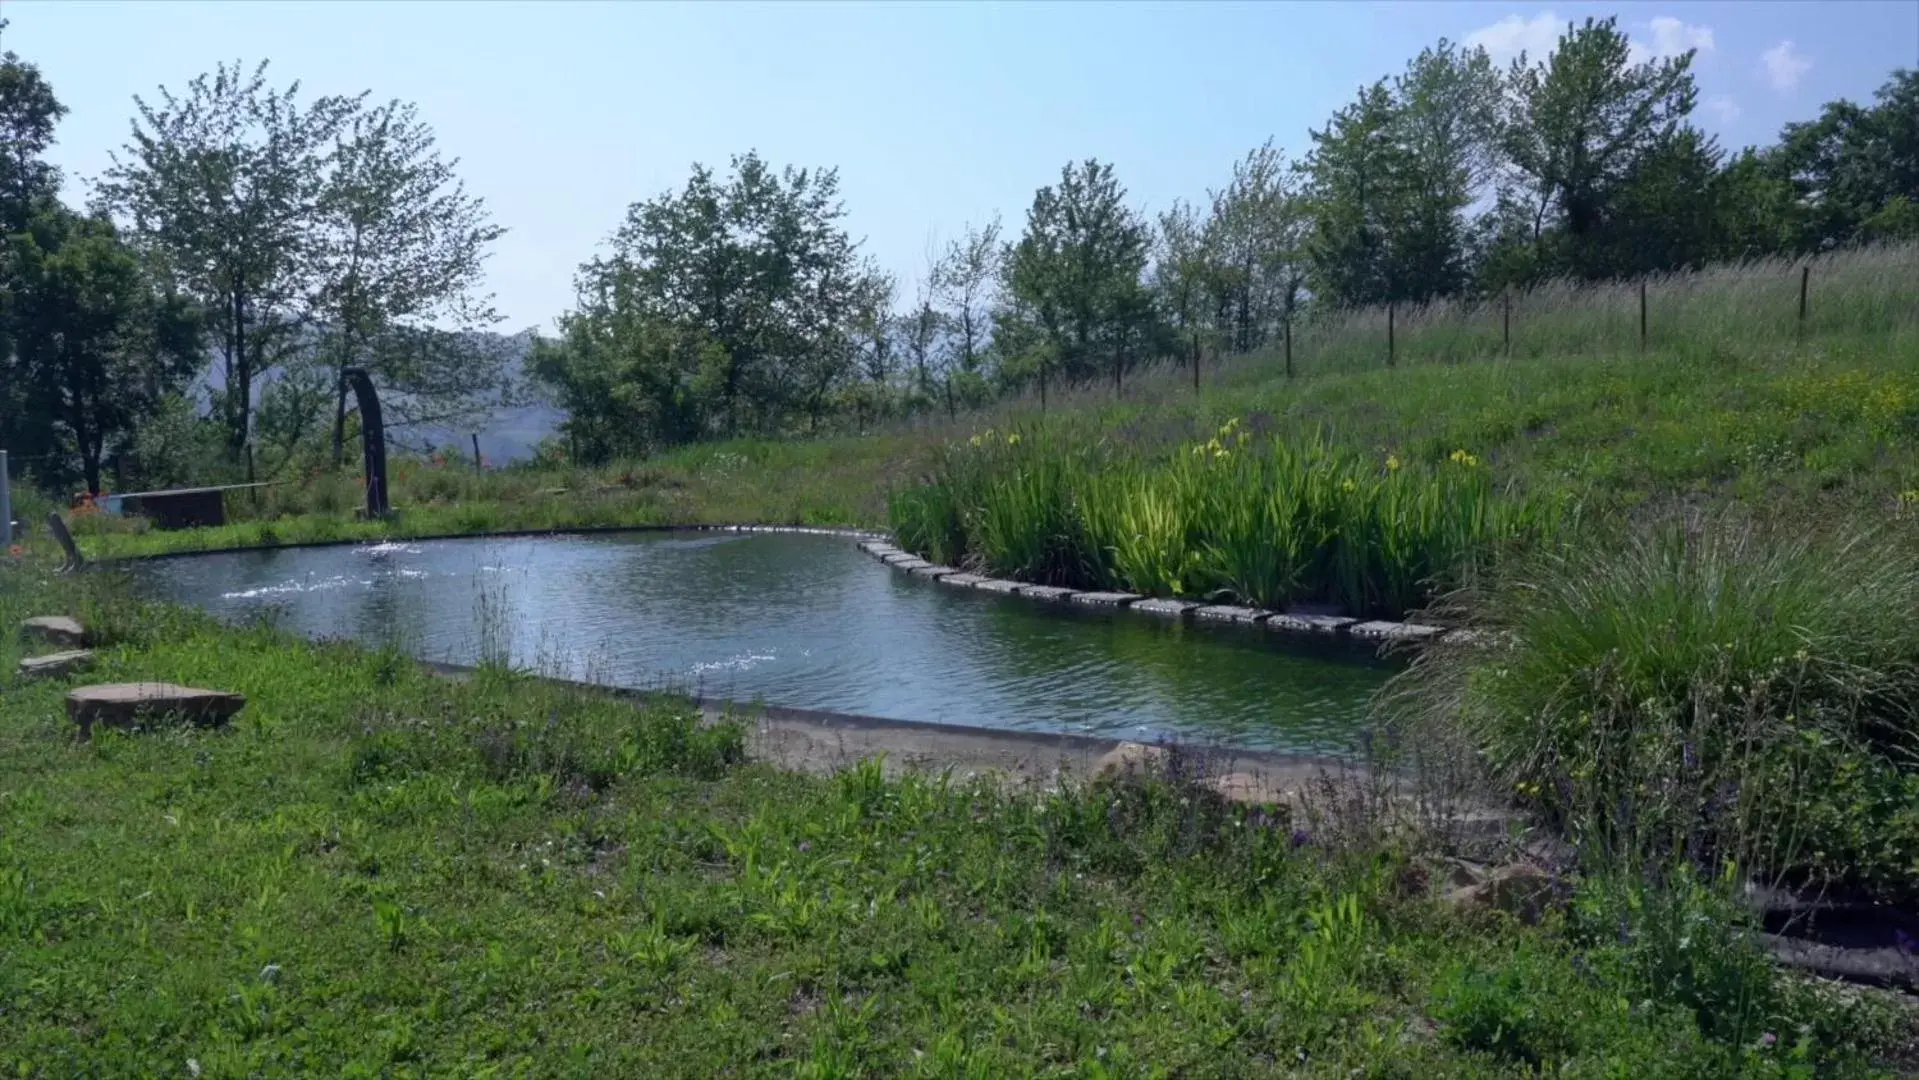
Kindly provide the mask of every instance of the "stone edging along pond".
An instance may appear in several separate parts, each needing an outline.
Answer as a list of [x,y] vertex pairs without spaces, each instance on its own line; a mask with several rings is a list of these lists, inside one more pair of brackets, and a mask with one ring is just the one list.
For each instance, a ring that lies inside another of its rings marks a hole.
[[1169,618],[1181,617],[1258,626],[1297,637],[1342,638],[1385,644],[1426,642],[1447,633],[1442,627],[1416,623],[1358,619],[1340,616],[1286,613],[1250,607],[1148,597],[1130,593],[1079,590],[984,577],[924,560],[878,536],[868,535],[857,544],[861,550],[896,569],[946,585],[1019,596],[1041,601],[1073,603],[1094,607],[1119,608]]
[[901,572],[949,586],[1024,597],[1030,600],[1124,609],[1151,615],[1253,625],[1300,638],[1347,639],[1380,644],[1410,644],[1433,640],[1449,632],[1443,627],[1417,623],[1359,619],[1332,615],[1286,613],[1250,607],[1141,596],[1133,593],[1079,590],[985,577],[924,560],[892,544],[886,532],[830,527],[722,524],[599,526],[520,530],[492,533],[353,538],[294,544],[240,547],[124,556],[108,562],[133,562],[249,551],[450,540],[501,539],[642,532],[674,532],[786,533],[843,537],[855,540],[862,551]]

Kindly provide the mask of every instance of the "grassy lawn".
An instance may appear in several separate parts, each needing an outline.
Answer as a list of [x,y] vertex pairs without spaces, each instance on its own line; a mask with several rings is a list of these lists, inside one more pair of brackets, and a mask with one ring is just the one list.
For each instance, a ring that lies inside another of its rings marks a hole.
[[[104,639],[97,679],[164,679],[245,692],[248,708],[227,731],[157,730],[76,743],[60,706],[64,685],[5,682],[0,714],[0,1063],[14,1075],[687,1076],[1481,1076],[1854,1076],[1913,1037],[1905,1016],[1878,999],[1775,976],[1709,892],[1591,879],[1539,927],[1434,900],[1440,874],[1419,836],[1289,822],[1279,811],[1221,805],[1174,779],[1021,796],[933,775],[888,782],[872,764],[819,780],[742,761],[738,729],[700,726],[690,708],[630,705],[494,670],[454,683],[396,656],[296,640],[269,628],[223,630],[188,612],[133,605],[109,572],[55,581],[30,562],[0,570],[0,625],[52,609],[78,613]],[[8,633],[0,658],[8,673],[23,649]]]

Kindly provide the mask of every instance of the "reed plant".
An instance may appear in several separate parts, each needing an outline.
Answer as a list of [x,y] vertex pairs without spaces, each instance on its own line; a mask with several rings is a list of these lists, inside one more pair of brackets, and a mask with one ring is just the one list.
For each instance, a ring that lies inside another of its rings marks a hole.
[[987,432],[949,450],[932,476],[893,497],[893,529],[907,548],[985,572],[1033,581],[1170,596],[1193,596],[1277,608],[1300,603],[1333,605],[1358,614],[1398,616],[1418,607],[1436,590],[1460,584],[1504,545],[1554,535],[1565,517],[1557,502],[1521,498],[1498,487],[1479,458],[1462,449],[1435,464],[1408,463],[1391,454],[1379,460],[1319,437],[1288,439],[1256,436],[1234,418],[1207,439],[1157,459],[1076,433]]

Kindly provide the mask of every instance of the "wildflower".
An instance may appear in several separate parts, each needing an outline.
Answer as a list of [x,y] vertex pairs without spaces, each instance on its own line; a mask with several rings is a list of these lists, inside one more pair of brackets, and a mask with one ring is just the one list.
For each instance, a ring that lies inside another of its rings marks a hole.
[[977,448],[981,446],[982,442],[981,436],[976,434],[970,438],[969,442],[972,447]]
[[1399,470],[1402,464],[1400,459],[1395,455],[1389,455],[1385,462],[1385,466],[1388,472],[1395,472]]
[[23,545],[18,544],[14,544],[8,547],[8,555],[12,558],[17,560],[23,558],[25,553]]
[[1351,493],[1356,491],[1358,485],[1354,479],[1349,477],[1342,481],[1341,488],[1342,492]]
[[1010,446],[1015,446],[1019,444],[1020,440],[1020,435],[1016,432],[1007,434],[1007,444]]
[[1468,468],[1476,467],[1479,463],[1479,459],[1463,449],[1456,449],[1450,456],[1449,460]]

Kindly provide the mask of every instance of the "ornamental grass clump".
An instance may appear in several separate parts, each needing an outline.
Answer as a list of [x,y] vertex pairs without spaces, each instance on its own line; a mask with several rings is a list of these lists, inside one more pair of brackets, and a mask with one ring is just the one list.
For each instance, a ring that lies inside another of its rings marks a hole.
[[1822,534],[1723,516],[1702,521],[1657,524],[1611,540],[1542,552],[1504,568],[1497,581],[1457,593],[1447,605],[1478,632],[1476,644],[1434,649],[1416,661],[1391,692],[1389,710],[1398,722],[1464,734],[1499,786],[1561,826],[1587,857],[1643,863],[1677,860],[1717,871],[1730,862],[1748,871],[1852,884],[1904,895],[1919,893],[1919,604],[1919,557],[1908,538],[1884,530]]

